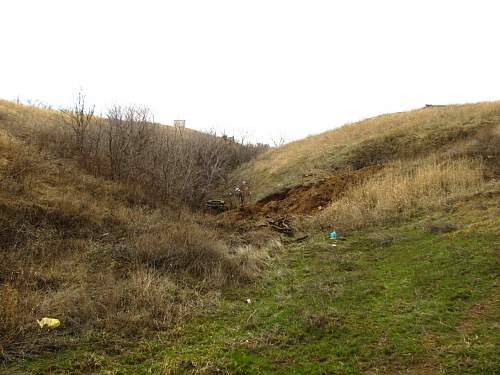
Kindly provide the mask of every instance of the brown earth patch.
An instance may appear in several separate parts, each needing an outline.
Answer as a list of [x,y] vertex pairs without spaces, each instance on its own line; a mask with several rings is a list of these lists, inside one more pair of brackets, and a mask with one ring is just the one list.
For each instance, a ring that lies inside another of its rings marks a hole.
[[496,316],[497,317],[500,310],[500,290],[497,286],[492,294],[484,299],[480,301],[470,309],[465,318],[462,322],[457,328],[458,331],[463,334],[469,334],[473,331],[475,326],[478,321],[482,321],[486,319],[494,320]]
[[282,216],[305,215],[318,211],[325,207],[334,200],[340,198],[348,188],[361,182],[372,176],[384,167],[380,165],[375,165],[358,170],[343,172],[332,176],[314,183],[305,184],[285,189],[270,195],[260,200],[254,204],[227,211],[218,215],[218,219],[222,222],[228,223],[242,220],[277,217]]
[[333,201],[341,197],[349,188],[366,180],[384,168],[381,164],[352,171],[346,171],[313,183],[304,184],[285,189],[267,196],[256,203],[218,213],[216,220],[221,227],[230,227],[234,230],[244,233],[250,228],[271,228],[273,221],[280,218],[286,220],[293,219],[294,216],[307,215],[320,211]]
[[283,192],[272,195],[261,200],[256,203],[256,207],[263,215],[268,216],[291,214],[295,214],[302,215],[317,211],[329,204],[333,200],[338,199],[348,188],[363,181],[372,176],[383,168],[383,166],[377,165],[354,171],[349,171],[338,174],[312,184],[295,187]]

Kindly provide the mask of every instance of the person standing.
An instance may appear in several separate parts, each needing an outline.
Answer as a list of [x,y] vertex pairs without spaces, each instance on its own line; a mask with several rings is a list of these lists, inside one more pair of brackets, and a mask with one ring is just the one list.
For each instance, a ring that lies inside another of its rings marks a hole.
[[240,202],[240,206],[244,206],[245,204],[249,202],[250,192],[250,191],[247,184],[246,185],[246,181],[242,181],[241,185],[235,188],[235,195],[238,201]]

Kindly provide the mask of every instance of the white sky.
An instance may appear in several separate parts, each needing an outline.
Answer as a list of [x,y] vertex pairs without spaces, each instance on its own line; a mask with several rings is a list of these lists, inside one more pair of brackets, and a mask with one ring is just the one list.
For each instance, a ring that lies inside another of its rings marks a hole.
[[149,105],[157,121],[170,124],[175,119],[185,119],[188,127],[199,129],[212,129],[267,142],[281,136],[291,140],[374,115],[419,107],[425,104],[458,103],[500,99],[500,1],[422,1],[374,1],[212,0],[142,1],[0,0],[0,98],[37,99],[57,107],[69,104],[79,88],[83,88],[92,102],[101,110],[111,103]]

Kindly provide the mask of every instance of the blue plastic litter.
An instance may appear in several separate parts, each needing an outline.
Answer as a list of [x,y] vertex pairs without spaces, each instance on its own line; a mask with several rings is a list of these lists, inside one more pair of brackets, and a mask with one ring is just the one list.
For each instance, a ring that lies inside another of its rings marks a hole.
[[336,231],[332,231],[331,233],[330,231],[330,239],[334,239],[334,241],[337,237]]

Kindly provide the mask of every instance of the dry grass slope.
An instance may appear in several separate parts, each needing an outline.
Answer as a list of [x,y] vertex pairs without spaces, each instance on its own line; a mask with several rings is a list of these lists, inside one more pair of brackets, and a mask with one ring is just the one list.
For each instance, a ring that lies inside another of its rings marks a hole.
[[[110,180],[87,173],[76,160],[56,157],[51,150],[39,146],[44,143],[32,138],[51,131],[51,122],[59,119],[52,112],[29,107],[7,106],[0,101],[0,301],[0,362],[65,345],[67,335],[91,333],[106,334],[109,340],[116,336],[145,334],[170,327],[176,322],[198,313],[206,313],[217,306],[221,290],[226,287],[249,283],[258,276],[269,254],[267,247],[258,248],[235,242],[228,234],[213,231],[206,219],[186,209],[146,205],[141,190],[123,182]],[[62,323],[60,329],[49,333],[37,326],[36,320],[45,316],[59,318]],[[42,129],[34,130],[38,123]]]
[[[359,169],[369,165],[380,164],[395,160],[409,160],[433,153],[447,153],[451,156],[482,156],[486,162],[498,166],[500,129],[500,101],[483,103],[425,108],[402,113],[383,115],[348,125],[272,149],[258,156],[256,160],[243,165],[232,175],[233,182],[245,180],[250,182],[256,200],[287,187],[300,184],[304,174],[312,174],[316,180],[330,175],[340,170],[350,169]],[[496,167],[497,174],[500,170]]]
[[348,190],[343,197],[335,201],[319,214],[309,219],[309,224],[314,227],[327,228],[337,228],[343,231],[350,230],[372,226],[396,219],[407,219],[424,209],[440,208],[456,199],[477,191],[484,183],[484,168],[480,161],[465,159],[438,161],[435,156],[408,163],[396,162],[390,163],[382,173]]

